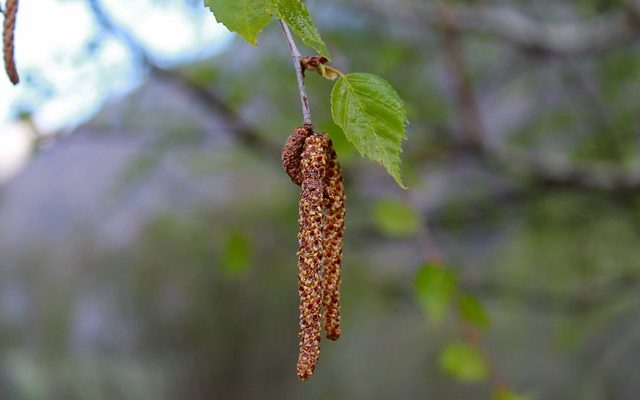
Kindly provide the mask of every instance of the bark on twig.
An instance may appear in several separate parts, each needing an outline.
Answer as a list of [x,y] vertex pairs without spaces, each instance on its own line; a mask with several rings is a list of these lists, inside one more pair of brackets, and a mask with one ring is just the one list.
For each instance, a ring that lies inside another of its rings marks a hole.
[[282,20],[279,21],[288,45],[294,65],[298,84],[299,95],[301,103],[304,124],[311,126],[312,122],[310,107],[309,101],[304,82],[304,77],[301,64],[300,63],[302,57],[296,45],[288,25]]

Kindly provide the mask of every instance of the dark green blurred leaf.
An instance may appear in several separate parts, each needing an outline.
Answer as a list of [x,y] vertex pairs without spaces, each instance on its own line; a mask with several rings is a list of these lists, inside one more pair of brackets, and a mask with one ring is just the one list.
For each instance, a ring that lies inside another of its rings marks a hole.
[[415,211],[402,201],[396,200],[389,199],[376,202],[374,209],[374,215],[376,226],[384,233],[390,236],[410,236],[415,234],[418,230],[420,221],[419,217]]
[[508,389],[502,389],[497,391],[494,395],[493,400],[532,400],[532,396],[528,395],[519,394],[515,393]]
[[416,280],[416,288],[421,303],[427,312],[432,322],[437,323],[441,321],[455,294],[457,283],[457,279],[455,274],[452,270],[439,266],[426,264],[418,272]]
[[443,370],[453,377],[462,382],[467,383],[474,383],[483,381],[488,377],[489,371],[489,367],[487,362],[481,353],[475,348],[465,343],[460,342],[447,345],[440,355],[440,365]]
[[479,328],[485,328],[489,326],[490,320],[485,308],[484,307],[481,302],[472,296],[464,294],[459,297],[458,302],[458,306],[460,313],[464,320]]
[[214,83],[219,79],[219,75],[217,69],[210,65],[195,65],[184,68],[181,73],[188,79],[188,81],[199,86],[205,86],[210,85]]
[[224,270],[227,275],[234,276],[242,275],[246,270],[249,264],[251,257],[251,245],[247,236],[241,233],[236,232],[229,234],[224,245],[223,258],[223,262]]

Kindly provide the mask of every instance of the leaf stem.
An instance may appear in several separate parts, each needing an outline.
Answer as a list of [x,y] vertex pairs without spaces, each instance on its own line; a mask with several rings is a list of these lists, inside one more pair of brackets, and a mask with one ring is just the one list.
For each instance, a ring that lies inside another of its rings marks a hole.
[[279,20],[282,29],[288,45],[292,58],[297,77],[299,94],[302,108],[303,120],[305,125],[312,125],[311,111],[308,97],[304,83],[304,78],[300,61],[302,57],[296,45],[288,25],[283,20]]

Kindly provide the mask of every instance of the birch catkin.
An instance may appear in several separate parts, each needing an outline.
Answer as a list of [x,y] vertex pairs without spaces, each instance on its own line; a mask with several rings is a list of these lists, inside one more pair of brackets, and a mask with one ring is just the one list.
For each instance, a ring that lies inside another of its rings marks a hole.
[[302,191],[299,207],[299,219],[300,229],[299,236],[298,273],[300,304],[300,328],[299,357],[297,365],[297,374],[300,379],[307,380],[313,373],[317,364],[320,351],[323,293],[323,269],[324,246],[323,227],[326,157],[327,136],[311,135],[305,139],[304,148],[301,154],[300,173],[302,180]]
[[324,239],[325,243],[324,250],[324,272],[323,297],[325,320],[325,331],[328,339],[337,340],[341,335],[340,318],[340,294],[339,289],[341,278],[341,268],[344,230],[345,226],[345,198],[343,178],[339,162],[331,141],[327,142],[327,166],[325,178],[326,187],[324,204],[325,208]]
[[294,130],[286,142],[282,152],[282,166],[294,184],[303,186],[299,206],[300,220],[298,263],[298,272],[300,303],[300,328],[299,357],[297,367],[298,376],[303,380],[308,379],[313,373],[317,364],[320,351],[322,321],[324,321],[326,337],[332,340],[338,339],[341,333],[340,318],[340,294],[341,268],[344,230],[345,224],[345,196],[342,172],[330,139],[326,134],[316,134],[311,126],[306,125]]
[[15,63],[14,52],[14,35],[17,11],[18,9],[18,0],[6,0],[6,8],[4,12],[3,37],[3,52],[6,72],[11,82],[15,85],[19,83],[19,77]]

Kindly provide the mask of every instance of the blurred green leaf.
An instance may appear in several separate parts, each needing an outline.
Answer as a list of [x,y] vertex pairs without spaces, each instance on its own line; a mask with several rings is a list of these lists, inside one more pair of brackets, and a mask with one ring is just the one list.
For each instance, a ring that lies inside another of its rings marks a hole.
[[460,342],[447,345],[440,355],[440,365],[443,370],[458,380],[465,383],[471,383],[480,382],[486,379],[489,373],[489,367],[487,362],[481,353],[475,348],[468,344]]
[[229,30],[237,33],[247,41],[253,45],[257,45],[257,37],[262,30],[268,25],[271,20],[271,16],[269,12],[269,6],[270,0],[204,0],[204,4],[212,11],[217,21],[227,27]]
[[214,83],[219,79],[219,75],[217,69],[210,65],[194,65],[185,67],[181,72],[185,78],[187,78],[189,82],[195,84],[199,86],[205,86],[210,85]]
[[343,130],[347,138],[356,148],[361,155],[382,164],[400,187],[406,188],[402,180],[400,167],[401,161],[400,156],[402,152],[402,141],[406,139],[407,112],[404,103],[395,90],[387,81],[375,75],[364,73],[352,73],[340,77],[334,86],[331,96],[331,106],[333,119]]
[[328,50],[319,33],[317,28],[313,22],[306,6],[299,0],[273,0],[272,7],[272,12],[276,17],[285,21],[297,36],[301,38],[306,45],[316,50],[321,55],[327,58],[330,58]]
[[517,394],[508,389],[499,389],[494,395],[493,400],[532,400],[532,396],[529,395]]
[[418,272],[416,280],[416,289],[421,303],[427,312],[432,322],[439,323],[442,319],[447,308],[450,304],[455,293],[457,284],[457,279],[455,274],[452,270],[439,266],[427,264],[421,268]]
[[474,297],[469,295],[463,294],[458,298],[458,308],[463,319],[468,322],[479,328],[485,328],[489,326],[490,322],[489,316],[481,302]]
[[251,243],[246,235],[238,232],[230,233],[225,241],[223,253],[223,262],[224,270],[227,275],[234,276],[242,275],[246,270],[250,262],[251,256]]
[[410,236],[415,234],[418,230],[420,221],[419,217],[415,211],[403,202],[398,200],[387,199],[378,201],[375,205],[374,210],[374,214],[375,222],[379,230],[390,236]]

